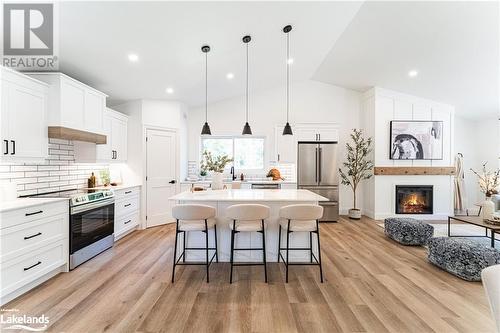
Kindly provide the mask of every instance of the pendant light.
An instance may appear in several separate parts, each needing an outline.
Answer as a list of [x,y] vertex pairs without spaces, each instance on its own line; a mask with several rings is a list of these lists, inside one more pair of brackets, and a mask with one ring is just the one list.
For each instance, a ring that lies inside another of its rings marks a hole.
[[208,52],[210,51],[210,47],[208,45],[204,45],[201,49],[204,54],[205,52],[205,122],[202,129],[201,134],[202,135],[211,135],[211,132],[210,127],[208,123]]
[[242,41],[246,44],[246,122],[243,129],[242,134],[245,135],[252,135],[251,127],[250,126],[248,122],[249,106],[249,63],[248,48],[248,44],[251,40],[251,37],[247,35],[243,37]]
[[289,89],[290,91],[289,82],[289,68],[290,64],[289,39],[289,33],[292,29],[292,25],[288,25],[283,28],[283,32],[286,34],[287,38],[286,63],[286,124],[283,130],[283,135],[293,135],[292,129],[289,123]]

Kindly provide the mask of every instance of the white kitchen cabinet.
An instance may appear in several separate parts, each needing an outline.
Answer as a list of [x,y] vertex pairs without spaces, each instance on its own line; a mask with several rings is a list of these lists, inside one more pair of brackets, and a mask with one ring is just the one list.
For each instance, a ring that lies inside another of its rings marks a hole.
[[138,185],[137,187],[125,188],[114,191],[115,195],[115,214],[114,233],[115,241],[136,230],[140,223],[140,188]]
[[68,271],[69,245],[69,207],[67,199],[55,202],[48,202],[3,212],[0,212],[0,274],[2,282],[0,289],[0,305],[4,304],[42,283],[58,273]]
[[99,145],[96,146],[97,151],[96,156],[97,161],[118,162],[123,162],[127,161],[127,136],[128,116],[125,115],[110,109],[106,109],[104,117],[104,130],[107,137],[107,144]]
[[339,130],[338,125],[334,124],[300,124],[296,126],[296,131],[297,141],[338,141],[339,137]]
[[[297,143],[296,135],[282,135],[283,130],[283,126],[275,126],[275,156],[276,162],[287,163],[296,163]],[[291,127],[294,134],[296,130],[295,127]]]
[[15,71],[1,67],[1,88],[0,135],[2,150],[0,157],[1,161],[25,162],[43,159],[47,157],[48,151],[47,117],[48,99],[48,85]]
[[30,76],[49,84],[49,101],[48,126],[59,126],[99,134],[104,134],[104,127],[103,125],[106,100],[107,95],[66,75],[62,73],[29,73]]

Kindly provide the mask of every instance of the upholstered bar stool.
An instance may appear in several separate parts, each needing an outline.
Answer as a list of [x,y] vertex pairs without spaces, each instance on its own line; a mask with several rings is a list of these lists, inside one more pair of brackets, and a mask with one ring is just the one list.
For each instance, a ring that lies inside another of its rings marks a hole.
[[[247,266],[264,265],[265,282],[267,283],[267,277],[265,237],[265,219],[269,218],[270,210],[268,206],[256,204],[238,204],[230,206],[226,210],[226,217],[232,220],[229,224],[231,232],[231,246],[230,261],[231,265],[230,282],[232,284],[233,270],[233,266]],[[235,235],[241,232],[257,232],[262,233],[262,248],[235,248]],[[253,251],[256,250],[263,250],[263,263],[234,263],[234,251]]]
[[[176,229],[173,264],[172,279],[172,284],[174,281],[175,271],[176,265],[206,265],[206,281],[209,282],[209,267],[215,257],[217,263],[218,262],[217,245],[217,230],[215,218],[216,212],[215,208],[207,205],[181,204],[173,207],[172,211],[172,215],[176,220]],[[200,231],[205,233],[206,239],[206,247],[186,247],[186,233],[190,231]],[[186,250],[204,250],[206,253],[206,261],[203,263],[186,262]],[[181,232],[183,235],[183,251],[177,259],[177,249],[178,237]],[[214,229],[214,247],[209,247],[209,237],[208,232],[210,229]],[[215,252],[209,261],[209,250],[214,250]]]
[[[282,259],[286,268],[286,283],[288,283],[288,273],[289,265],[318,265],[320,270],[320,277],[321,283],[323,283],[323,279],[321,259],[320,238],[319,231],[319,220],[323,215],[323,207],[318,205],[302,204],[290,205],[282,207],[279,213],[280,219],[280,223],[278,243],[278,263]],[[309,247],[301,248],[290,248],[290,234],[294,232],[309,232]],[[306,250],[310,251],[310,263],[293,263],[289,262],[289,251],[293,251],[295,250]],[[312,234],[315,233],[317,238],[318,254],[317,258],[313,252],[312,243]],[[286,232],[286,247],[282,248],[281,245],[281,228]],[[285,251],[286,257],[282,257],[282,251]]]

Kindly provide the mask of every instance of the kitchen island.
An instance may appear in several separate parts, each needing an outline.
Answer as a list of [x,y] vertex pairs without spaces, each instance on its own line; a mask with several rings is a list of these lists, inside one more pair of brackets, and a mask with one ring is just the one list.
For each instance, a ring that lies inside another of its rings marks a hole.
[[[242,189],[234,190],[211,190],[196,192],[185,191],[169,198],[179,204],[204,204],[216,208],[216,218],[218,237],[219,261],[228,262],[230,257],[230,236],[229,221],[225,216],[225,208],[235,204],[262,204],[270,207],[270,216],[266,221],[266,253],[268,262],[276,262],[278,253],[279,209],[284,206],[294,204],[317,204],[322,201],[328,201],[328,199],[307,190],[286,189],[274,190]],[[243,232],[236,235],[236,247],[261,247],[261,234]],[[235,260],[240,262],[261,261],[262,251],[235,251]],[[203,232],[189,232],[187,238],[188,247],[204,247],[205,237]],[[292,233],[290,237],[292,247],[309,247],[309,235],[305,233]],[[290,251],[290,261],[309,261],[309,255],[307,251]],[[203,251],[188,251],[186,257],[188,261],[204,261],[205,255]],[[178,250],[182,251],[182,240]],[[313,246],[317,243],[313,241]]]

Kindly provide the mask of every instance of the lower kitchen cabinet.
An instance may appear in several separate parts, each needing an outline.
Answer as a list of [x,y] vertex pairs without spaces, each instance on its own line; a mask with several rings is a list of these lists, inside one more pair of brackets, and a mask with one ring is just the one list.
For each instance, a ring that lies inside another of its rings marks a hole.
[[115,241],[136,230],[140,223],[140,187],[140,186],[115,190],[115,214],[114,233]]
[[1,246],[0,261],[0,273],[2,282],[0,286],[0,305],[4,304],[26,292],[61,272],[68,271],[69,225],[69,206],[67,200],[61,200],[17,209],[4,212],[0,212],[0,242]]

